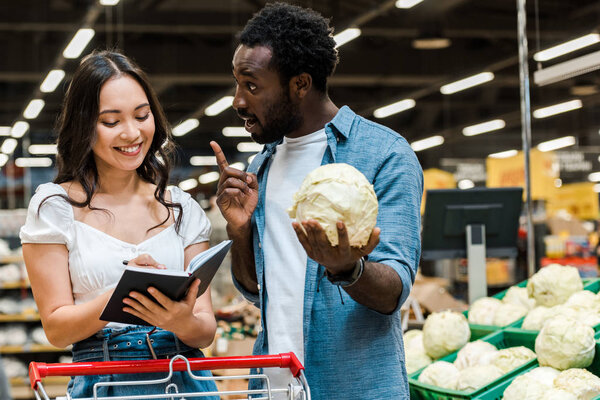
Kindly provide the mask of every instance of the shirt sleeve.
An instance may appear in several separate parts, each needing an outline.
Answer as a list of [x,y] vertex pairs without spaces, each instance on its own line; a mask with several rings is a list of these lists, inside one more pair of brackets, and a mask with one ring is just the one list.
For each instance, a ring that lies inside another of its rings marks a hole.
[[31,199],[29,205],[25,225],[21,227],[20,232],[21,243],[64,244],[68,246],[72,243],[72,225],[74,220],[72,206],[63,198],[57,195],[62,193],[56,190],[56,185],[52,184],[45,184],[38,187],[35,194]]
[[211,233],[211,225],[209,220],[205,213],[197,202],[187,193],[176,187],[172,189],[173,201],[181,204],[183,214],[179,234],[182,238],[184,248],[197,243],[209,241]]
[[414,282],[420,258],[421,245],[420,230],[421,223],[420,206],[423,189],[423,177],[422,170],[416,156],[404,139],[398,139],[391,147],[381,165],[373,182],[374,189],[378,199],[379,207],[377,226],[381,229],[380,242],[373,252],[368,256],[368,260],[390,266],[396,271],[402,282],[403,290],[395,311],[398,311],[407,298]]

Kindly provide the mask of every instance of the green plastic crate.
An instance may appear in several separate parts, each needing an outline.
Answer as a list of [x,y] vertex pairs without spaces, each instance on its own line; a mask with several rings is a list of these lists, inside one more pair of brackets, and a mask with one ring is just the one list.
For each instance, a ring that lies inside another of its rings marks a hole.
[[[535,358],[476,391],[470,392],[465,392],[454,390],[445,389],[434,386],[421,383],[417,380],[420,372],[413,374],[409,377],[410,395],[412,400],[461,400],[466,399],[489,400],[501,400],[503,391],[513,379],[524,371],[529,369],[538,362]],[[535,350],[535,339],[537,335],[528,332],[515,330],[500,330],[481,339],[492,344],[500,349],[518,346],[524,346],[532,350]],[[456,352],[440,359],[442,361],[452,362],[456,359],[457,353]]]

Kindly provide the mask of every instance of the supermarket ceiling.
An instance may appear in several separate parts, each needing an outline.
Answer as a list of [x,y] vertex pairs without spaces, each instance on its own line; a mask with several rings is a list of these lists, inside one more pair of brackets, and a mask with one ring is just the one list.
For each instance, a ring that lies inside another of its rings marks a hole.
[[[443,145],[417,152],[424,168],[452,165],[456,159],[483,160],[490,153],[521,148],[518,53],[516,0],[425,0],[410,9],[395,8],[395,0],[302,0],[294,3],[314,8],[330,18],[337,33],[353,25],[361,29],[361,36],[340,47],[340,63],[330,83],[330,96],[337,105],[347,104],[361,115],[377,120],[401,133],[410,142],[437,135],[444,137]],[[33,144],[52,143],[52,129],[66,85],[78,61],[63,59],[62,52],[77,30],[87,25],[96,31],[84,54],[96,48],[119,47],[136,60],[148,72],[173,126],[189,118],[198,118],[199,126],[177,140],[181,150],[179,163],[189,174],[197,176],[208,168],[190,166],[189,158],[196,155],[210,155],[208,141],[217,139],[231,160],[245,161],[250,154],[237,152],[237,144],[249,139],[223,136],[224,126],[242,126],[231,108],[215,116],[205,116],[205,108],[223,96],[232,94],[231,57],[236,45],[235,35],[252,15],[264,5],[264,0],[123,0],[114,7],[102,6],[91,0],[24,0],[14,1],[0,0],[0,126],[11,126],[23,118],[23,112],[31,99],[42,98],[46,103],[38,117],[27,121],[30,125],[28,134],[22,139]],[[577,144],[568,149],[586,151],[591,170],[600,170],[597,156],[600,152],[600,80],[597,72],[591,72],[539,88],[531,81],[531,100],[533,109],[577,99],[581,100],[582,108],[543,119],[533,118],[532,142],[534,146],[544,141],[565,136],[574,136]],[[533,53],[596,31],[600,21],[600,1],[530,0],[527,4],[530,72],[600,50],[600,42],[541,64],[533,60]],[[441,94],[440,89],[443,85],[481,72],[493,72],[493,80],[453,94]],[[372,115],[375,109],[403,99],[414,99],[415,107],[379,120]],[[495,119],[504,120],[503,129],[475,136],[464,136],[463,127]],[[62,68],[67,76],[53,93],[41,93],[39,87],[49,70]],[[446,45],[442,48],[422,49],[417,43]],[[578,174],[587,177],[588,170]]]

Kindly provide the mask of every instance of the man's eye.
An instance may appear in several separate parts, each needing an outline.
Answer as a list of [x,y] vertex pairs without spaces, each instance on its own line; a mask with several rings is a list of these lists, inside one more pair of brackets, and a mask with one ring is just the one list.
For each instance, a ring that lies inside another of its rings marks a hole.
[[258,87],[252,83],[248,83],[247,85],[249,90],[253,91]]

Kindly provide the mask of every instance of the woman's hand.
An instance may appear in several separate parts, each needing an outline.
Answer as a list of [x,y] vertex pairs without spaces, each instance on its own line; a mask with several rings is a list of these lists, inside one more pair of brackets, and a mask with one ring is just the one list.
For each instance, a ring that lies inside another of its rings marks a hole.
[[159,263],[155,260],[148,254],[142,254],[131,260],[129,260],[127,265],[130,266],[149,268],[160,269],[166,269],[165,265]]
[[198,292],[200,282],[197,278],[191,285],[185,297],[180,301],[176,301],[172,300],[156,289],[152,287],[148,288],[148,292],[156,301],[138,292],[130,292],[129,297],[123,300],[124,306],[123,311],[127,312],[142,319],[150,324],[172,332],[177,334],[178,330],[194,317],[194,307]]

